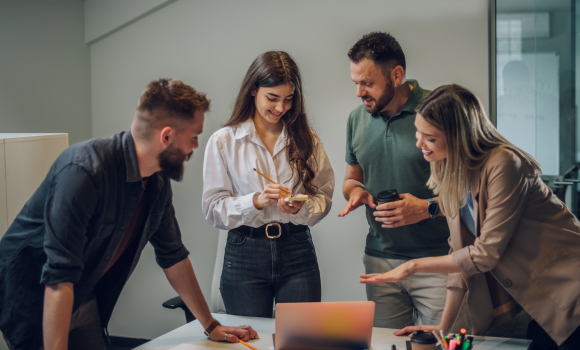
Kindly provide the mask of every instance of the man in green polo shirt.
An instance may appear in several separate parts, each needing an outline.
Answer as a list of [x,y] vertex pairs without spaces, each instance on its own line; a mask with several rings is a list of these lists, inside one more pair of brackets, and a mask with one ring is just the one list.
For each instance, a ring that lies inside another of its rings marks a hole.
[[[357,95],[364,103],[350,113],[347,126],[346,159],[347,167],[343,190],[348,203],[339,216],[343,217],[353,210],[364,204],[369,228],[363,260],[367,274],[386,272],[411,259],[449,254],[448,240],[449,232],[445,218],[439,215],[437,200],[426,185],[430,174],[429,164],[424,158],[420,149],[416,147],[415,109],[418,104],[430,91],[422,89],[416,80],[405,80],[405,56],[397,40],[389,34],[377,32],[365,35],[350,50],[348,55],[351,60],[351,77],[357,86]],[[446,274],[417,274],[399,283],[366,284],[367,297],[376,303],[374,326],[378,327],[401,328],[411,325],[439,324],[446,299]],[[402,200],[376,206],[375,197],[380,191],[396,189]]]

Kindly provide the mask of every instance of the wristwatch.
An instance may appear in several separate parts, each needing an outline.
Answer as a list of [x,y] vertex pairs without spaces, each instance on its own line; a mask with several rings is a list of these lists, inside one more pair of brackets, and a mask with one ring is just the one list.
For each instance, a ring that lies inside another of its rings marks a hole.
[[204,334],[209,337],[212,331],[217,327],[221,325],[221,323],[215,319],[213,319],[212,323],[209,325],[207,329],[205,329]]
[[437,217],[438,217],[439,212],[440,212],[438,203],[433,199],[431,198],[427,198],[429,199],[425,199],[429,202],[428,209],[428,213],[430,214],[430,218],[433,219]]

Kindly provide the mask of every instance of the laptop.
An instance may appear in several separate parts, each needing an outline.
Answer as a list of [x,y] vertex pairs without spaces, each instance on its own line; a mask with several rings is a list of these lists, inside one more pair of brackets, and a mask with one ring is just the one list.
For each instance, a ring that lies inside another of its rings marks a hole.
[[276,305],[275,318],[275,350],[359,350],[370,349],[375,307],[375,303],[371,301],[363,301],[359,302],[332,302],[310,303],[280,303]]

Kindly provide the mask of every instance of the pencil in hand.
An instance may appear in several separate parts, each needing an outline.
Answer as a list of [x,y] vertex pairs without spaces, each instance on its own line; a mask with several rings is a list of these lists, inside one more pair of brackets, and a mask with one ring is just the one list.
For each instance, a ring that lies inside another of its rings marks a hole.
[[[265,178],[269,181],[274,184],[278,184],[277,183],[261,172],[255,168],[252,169],[257,172],[257,173]],[[293,196],[293,194],[292,193],[288,191],[282,190],[282,191],[287,193],[291,196]]]

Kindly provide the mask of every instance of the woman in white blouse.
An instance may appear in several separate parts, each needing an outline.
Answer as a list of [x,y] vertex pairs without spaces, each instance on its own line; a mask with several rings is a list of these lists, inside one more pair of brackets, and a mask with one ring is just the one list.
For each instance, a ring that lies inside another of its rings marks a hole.
[[[309,228],[319,222],[330,211],[334,186],[334,173],[320,140],[310,127],[306,114],[300,73],[296,64],[286,52],[270,51],[257,57],[247,72],[236,100],[232,115],[224,127],[213,134],[207,143],[204,164],[204,187],[202,205],[205,218],[217,228],[229,230],[220,287],[227,314],[272,318],[273,302],[316,302],[321,300],[320,272]],[[291,194],[309,196],[306,202],[286,202],[284,198]],[[277,183],[271,183],[252,169],[257,169]]]

